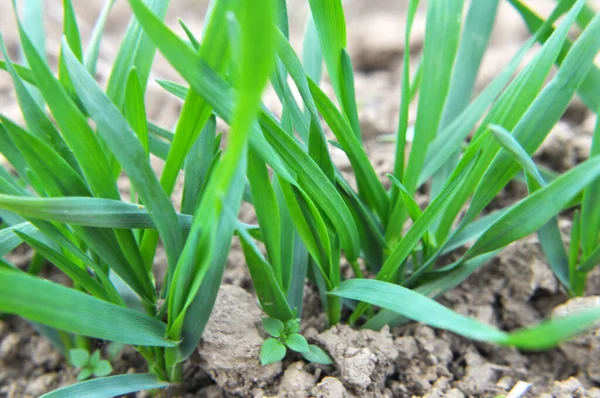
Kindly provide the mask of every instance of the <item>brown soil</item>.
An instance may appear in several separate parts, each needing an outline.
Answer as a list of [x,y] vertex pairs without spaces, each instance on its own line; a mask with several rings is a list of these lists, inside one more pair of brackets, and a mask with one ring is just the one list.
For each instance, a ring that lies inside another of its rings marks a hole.
[[[238,245],[235,241],[217,303],[198,350],[186,365],[183,397],[256,397],[269,396],[292,397],[484,397],[507,393],[519,380],[534,384],[527,396],[560,397],[600,397],[600,330],[583,336],[557,349],[541,353],[529,353],[469,341],[446,332],[414,324],[378,331],[358,330],[342,325],[326,330],[326,324],[314,286],[306,286],[303,332],[310,342],[327,350],[335,362],[330,366],[309,364],[290,354],[284,362],[262,367],[258,361],[258,351],[264,336],[260,323],[261,313],[252,294],[251,283]],[[349,48],[356,71],[356,86],[359,102],[361,125],[369,154],[382,178],[392,167],[393,145],[377,138],[394,131],[399,100],[399,80],[404,41],[405,2],[386,0],[348,0],[347,5]],[[458,287],[440,298],[445,305],[497,327],[509,330],[533,324],[552,315],[554,308],[568,300],[541,255],[537,238],[533,236],[514,244]],[[0,322],[0,397],[31,397],[74,382],[75,376],[58,353],[25,322],[15,317],[5,317]],[[576,99],[538,153],[537,159],[552,169],[564,171],[587,157],[595,116]],[[491,46],[477,81],[477,90],[485,86],[508,61],[528,33],[508,4],[502,4]],[[99,80],[105,80],[129,14],[126,2],[118,2],[111,18],[101,53]],[[153,120],[166,127],[174,125],[180,104],[152,84],[148,96],[148,109]],[[197,1],[175,0],[168,19],[175,26],[176,16],[183,16],[194,31],[199,32],[205,5],[199,6]],[[59,42],[61,1],[48,0],[49,57],[55,61]],[[8,75],[0,72],[0,107],[7,116],[21,120]],[[11,56],[18,57],[18,50],[13,19],[7,1],[0,4],[0,19]],[[115,373],[145,372],[144,363],[134,350],[127,348],[114,363]],[[298,49],[306,11],[306,2],[290,1],[292,41]],[[88,1],[88,9],[75,5],[83,18],[82,30],[87,37],[101,1]],[[505,206],[526,194],[523,187],[514,182],[496,200],[493,206]],[[421,12],[417,17],[411,51],[418,52],[423,44],[425,15]],[[158,56],[154,77],[178,80],[176,73]],[[600,271],[590,276],[587,296],[600,296]],[[22,249],[11,254],[13,263],[27,264],[30,254]],[[539,0],[531,3],[546,15],[555,1]],[[341,152],[333,151],[334,159],[343,171],[347,171],[348,162]],[[562,314],[573,306],[590,304],[575,302],[555,310]],[[563,230],[571,228],[567,218],[560,222]],[[254,216],[245,210],[241,216],[247,221]],[[272,95],[264,100],[268,104],[277,103]]]

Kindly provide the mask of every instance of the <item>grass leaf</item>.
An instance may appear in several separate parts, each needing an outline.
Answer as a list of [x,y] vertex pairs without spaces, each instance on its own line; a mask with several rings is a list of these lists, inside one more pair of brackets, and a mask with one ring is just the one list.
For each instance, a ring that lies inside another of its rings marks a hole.
[[116,341],[134,345],[170,347],[175,344],[165,339],[166,325],[155,319],[133,310],[118,306],[69,288],[38,278],[23,274],[0,269],[0,308],[3,312],[17,314],[31,320],[73,333],[105,340]]
[[109,397],[132,393],[139,391],[157,389],[167,387],[168,383],[157,379],[156,375],[150,374],[126,374],[114,376],[99,378],[78,383],[55,390],[40,397],[41,398],[89,397]]

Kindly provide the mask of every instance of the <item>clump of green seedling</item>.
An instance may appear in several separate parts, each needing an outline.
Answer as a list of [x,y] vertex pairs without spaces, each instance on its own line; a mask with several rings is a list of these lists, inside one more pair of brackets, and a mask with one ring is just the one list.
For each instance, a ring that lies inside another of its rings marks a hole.
[[[496,14],[498,1],[470,2],[466,19],[463,0],[430,1],[427,5],[427,30],[419,72],[410,74],[410,37],[419,0],[408,2],[401,99],[393,170],[388,170],[392,188],[386,189],[368,158],[361,133],[341,0],[312,0],[301,61],[290,43],[285,0],[213,0],[207,15],[201,42],[184,23],[185,38],[178,37],[163,21],[169,2],[129,0],[134,16],[121,45],[105,90],[94,79],[102,30],[114,0],[107,0],[85,52],[71,0],[64,0],[64,34],[57,66],[45,57],[40,9],[36,2],[18,21],[20,44],[28,65],[11,62],[1,37],[2,67],[10,74],[25,123],[24,127],[0,113],[0,150],[14,170],[0,167],[0,211],[5,227],[0,233],[0,253],[6,254],[24,241],[35,251],[36,259],[26,273],[3,259],[0,265],[0,311],[25,317],[64,353],[76,352],[83,376],[107,371],[97,353],[84,357],[92,338],[134,345],[148,363],[149,374],[102,377],[60,390],[57,394],[124,394],[183,382],[182,364],[197,347],[216,297],[234,234],[239,238],[269,335],[260,351],[263,364],[281,360],[289,349],[316,363],[331,363],[330,357],[299,334],[305,283],[308,278],[317,288],[330,325],[344,321],[342,307],[352,312],[347,321],[374,328],[415,320],[478,340],[527,349],[548,349],[593,324],[600,318],[600,308],[508,333],[461,315],[435,302],[435,297],[459,284],[509,244],[537,231],[544,251],[560,282],[573,294],[582,293],[586,273],[598,263],[600,213],[593,204],[600,175],[597,127],[590,159],[560,176],[538,167],[531,158],[576,94],[593,111],[600,107],[599,71],[593,61],[600,48],[600,17],[581,1],[561,1],[547,20],[539,18],[518,0],[511,0],[533,33],[498,77],[472,99],[474,84]],[[150,122],[143,101],[156,48],[186,81],[186,86],[159,79],[162,88],[185,101],[173,131]],[[526,183],[531,194],[510,207],[486,214],[488,204],[514,178]],[[555,219],[561,211],[582,204],[567,254]],[[44,258],[73,281],[72,288],[50,282],[38,276]],[[354,171],[353,181],[345,178],[332,161],[329,151],[333,145],[346,153]],[[280,119],[260,103],[262,93],[269,80],[283,107]],[[167,260],[165,281],[158,281],[152,269],[159,240],[165,249]],[[237,218],[243,200],[253,205],[258,224],[243,224]],[[418,92],[418,109],[408,158],[408,109]],[[177,212],[171,199],[178,176],[184,175],[183,198]],[[129,200],[123,200],[115,181],[125,175],[133,187]],[[338,104],[321,88],[323,60]],[[216,130],[217,117],[230,125],[225,149]],[[442,256],[467,245],[455,263],[439,266]],[[428,186],[429,204],[422,210],[415,199],[416,191]],[[536,40],[543,44],[519,73],[517,68]],[[151,167],[150,154],[166,161],[159,177]],[[574,24],[580,27],[581,35],[572,43],[567,34]],[[558,73],[546,84],[552,66],[558,65]],[[345,266],[353,271],[353,278],[343,278]],[[335,138],[328,140],[324,122]],[[292,81],[302,103],[293,95]]]
[[82,381],[92,377],[104,377],[110,375],[113,370],[109,361],[101,359],[101,352],[97,349],[90,355],[88,350],[81,348],[77,348],[69,350],[69,363],[78,370],[77,380]]
[[264,365],[280,361],[285,357],[287,349],[300,353],[305,359],[311,362],[323,364],[331,364],[332,362],[328,355],[321,349],[317,346],[309,344],[305,338],[300,334],[300,319],[291,319],[284,323],[277,319],[271,318],[263,318],[262,323],[265,330],[271,337],[265,340],[260,351],[260,361]]

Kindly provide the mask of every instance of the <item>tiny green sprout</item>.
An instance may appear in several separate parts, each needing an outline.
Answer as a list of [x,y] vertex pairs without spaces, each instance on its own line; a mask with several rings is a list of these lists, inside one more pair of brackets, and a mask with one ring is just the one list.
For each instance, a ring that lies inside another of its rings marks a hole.
[[110,375],[113,370],[109,361],[100,359],[100,350],[95,350],[91,356],[87,350],[80,348],[69,350],[69,360],[70,364],[79,370],[77,378],[80,381],[86,380],[92,376],[97,377],[102,377]]
[[333,362],[326,352],[317,346],[308,344],[306,338],[299,333],[300,327],[300,319],[290,319],[284,323],[279,320],[267,317],[262,320],[265,331],[273,337],[266,339],[261,348],[260,355],[260,360],[263,365],[267,365],[281,360],[284,358],[288,348],[295,352],[299,352],[307,361],[327,365]]

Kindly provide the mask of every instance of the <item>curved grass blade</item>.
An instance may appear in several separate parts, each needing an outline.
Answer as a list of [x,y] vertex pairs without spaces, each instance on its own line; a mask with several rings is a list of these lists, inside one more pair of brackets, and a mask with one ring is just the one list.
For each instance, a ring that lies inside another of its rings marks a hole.
[[[13,211],[26,217],[63,223],[68,224],[102,228],[127,229],[152,229],[156,228],[154,221],[144,206],[140,205],[106,199],[86,197],[71,197],[49,198],[27,197],[0,194],[0,207],[13,210]],[[183,229],[189,229],[191,225],[191,215],[178,214],[179,225]]]
[[127,122],[107,96],[102,91],[69,49],[67,44],[64,53],[67,67],[76,90],[82,102],[96,123],[100,134],[126,172],[132,183],[156,224],[165,246],[170,265],[176,264],[183,245],[182,235],[177,220],[174,208],[169,199],[161,187],[148,161],[143,147]]
[[506,151],[508,151],[524,170],[527,173],[534,178],[537,183],[541,186],[547,185],[545,181],[541,175],[535,164],[529,155],[514,137],[505,129],[501,126],[495,125],[490,125],[489,128],[495,138]]
[[[563,114],[576,90],[581,84],[587,73],[593,64],[594,59],[600,49],[600,14],[598,14],[582,34],[566,57],[558,73],[534,101],[513,130],[514,137],[529,154],[533,153]],[[485,182],[480,185],[475,192],[472,203],[467,213],[467,218],[480,212],[492,199],[514,176],[520,167],[509,154],[500,153],[494,160],[483,177]],[[574,8],[573,11],[580,9],[583,3],[577,3],[580,8]]]
[[61,253],[55,250],[28,234],[16,229],[15,234],[23,241],[62,271],[76,283],[92,295],[109,302],[109,297],[101,284],[96,280],[85,270],[74,263]]
[[[135,14],[147,33],[157,45],[160,51],[195,91],[208,101],[218,115],[226,121],[231,122],[235,104],[231,89],[206,62],[199,57],[189,45],[184,42],[144,5],[137,0],[130,0]],[[294,181],[287,169],[283,164],[281,159],[277,157],[262,135],[257,126],[252,126],[250,144],[275,171],[289,181]]]
[[98,398],[118,396],[144,390],[152,390],[167,387],[168,383],[157,379],[156,375],[150,374],[126,374],[114,376],[105,377],[89,380],[58,389],[43,395],[39,398],[65,398],[69,397],[90,398]]
[[31,320],[63,330],[85,336],[136,345],[170,347],[176,344],[165,339],[166,325],[155,319],[136,311],[121,307],[52,282],[21,273],[17,273],[0,269],[0,310],[7,313],[17,314]]
[[401,180],[411,194],[415,191],[428,147],[437,134],[442,115],[443,107],[449,90],[453,66],[458,47],[462,17],[463,0],[444,0],[431,2],[428,5],[425,45],[423,51],[422,71],[424,78],[422,79],[415,130],[409,161],[405,172],[404,179]]
[[39,138],[51,146],[77,171],[79,166],[73,155],[56,128],[52,122],[47,116],[44,111],[21,79],[8,55],[2,35],[0,33],[0,47],[4,56],[7,70],[11,76],[21,111],[30,131]]
[[562,175],[547,185],[521,201],[504,214],[491,225],[465,254],[464,258],[469,259],[505,246],[514,241],[534,232],[559,213],[570,201],[576,195],[595,179],[600,176],[600,157],[596,156]]
[[[399,271],[402,272],[405,261],[432,224],[446,207],[475,166],[479,158],[479,153],[474,151],[465,153],[459,164],[441,192],[430,204],[412,226],[389,255],[377,275],[377,280],[390,281],[397,275]],[[355,322],[364,312],[368,307],[362,302],[355,310],[350,318],[351,322]],[[421,267],[418,271],[424,272],[425,268]]]
[[[597,110],[600,105],[600,67],[593,65],[584,80],[577,90],[578,94],[587,107],[593,111]],[[530,32],[537,32],[545,22],[543,19],[536,14],[526,5],[519,0],[508,0],[521,15]],[[572,47],[572,42],[567,39],[563,45],[561,52],[556,60],[556,64],[561,67],[565,57]],[[580,28],[585,29],[595,14],[590,12],[585,5],[578,17],[578,21],[582,16],[586,15],[587,23]],[[570,6],[575,1],[571,0],[559,2],[557,9],[557,14],[564,12],[565,8]],[[538,37],[538,42],[543,43],[547,41],[553,30],[551,29],[544,34]]]
[[28,222],[25,222],[11,226],[3,228],[0,232],[0,257],[2,257],[9,253],[22,243],[22,239],[17,235],[15,231],[20,231],[32,235],[39,237],[40,233],[35,226]]
[[[505,90],[490,111],[475,134],[475,138],[483,136],[488,133],[487,126],[491,124],[501,125],[511,132],[527,110],[531,108],[531,104],[537,97],[556,58],[559,54],[560,49],[566,38],[570,27],[581,9],[584,1],[579,0],[568,13],[550,38],[542,47],[535,57]],[[499,144],[492,140],[486,143],[486,148],[482,156],[482,160],[471,177],[464,185],[457,197],[445,213],[438,229],[438,237],[442,229],[449,230],[466,202],[476,189],[488,185],[480,181],[501,148]],[[460,228],[472,221],[479,214],[481,209],[476,209],[471,205],[472,210],[461,220]],[[547,27],[551,25],[560,14],[554,13],[537,34],[542,34]]]
[[[569,274],[569,263],[560,232],[557,219],[553,218],[538,231],[539,240],[543,251],[547,258],[552,269],[560,281],[567,289],[571,289]],[[489,127],[497,141],[507,150],[526,172],[527,183],[530,193],[547,184],[529,155],[522,147],[519,143],[510,133],[500,126],[494,125],[490,125]],[[536,181],[530,181],[531,177]]]
[[[459,264],[455,263],[451,264],[452,269],[442,275],[431,281],[412,289],[413,291],[433,299],[454,288],[460,284],[478,269],[494,258],[500,251],[495,251],[464,262],[459,259]],[[391,327],[402,325],[409,321],[409,319],[395,312],[384,309],[366,322],[362,328],[378,330],[387,325]]]
[[338,140],[343,149],[349,157],[354,170],[359,188],[359,193],[364,199],[366,203],[376,210],[382,220],[387,220],[389,201],[386,193],[375,171],[372,166],[360,141],[353,132],[352,128],[345,117],[337,110],[331,101],[316,84],[309,80],[309,86],[317,107],[325,120]]
[[[319,167],[293,138],[288,135],[271,116],[263,112],[260,120],[269,138],[270,146],[256,125],[251,128],[250,144],[273,169],[281,177],[291,182],[296,181],[291,176],[283,161],[289,164],[304,179],[302,184],[331,220],[340,234],[347,257],[355,259],[358,255],[359,239],[350,214],[338,193]],[[227,85],[209,66],[196,56],[189,46],[184,43],[145,8],[135,9],[136,14],[143,15],[141,20],[145,27],[155,40],[161,51],[196,91],[209,101],[217,113],[226,120],[231,121],[234,107],[231,90]],[[276,151],[271,147],[277,145]]]
[[531,350],[538,350],[550,348],[571,337],[593,326],[600,318],[600,308],[589,310],[544,322],[534,327],[507,333],[478,321],[472,318],[461,315],[425,296],[409,289],[389,283],[375,280],[361,279],[352,279],[344,282],[334,291],[330,294],[345,298],[363,301],[403,315],[411,319],[434,327],[448,330],[471,339]]

